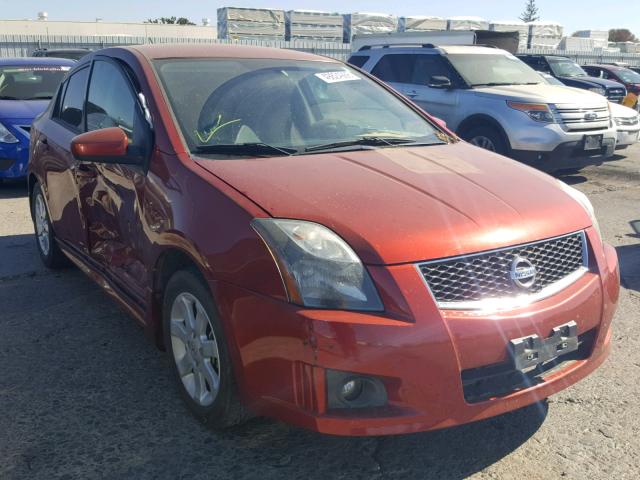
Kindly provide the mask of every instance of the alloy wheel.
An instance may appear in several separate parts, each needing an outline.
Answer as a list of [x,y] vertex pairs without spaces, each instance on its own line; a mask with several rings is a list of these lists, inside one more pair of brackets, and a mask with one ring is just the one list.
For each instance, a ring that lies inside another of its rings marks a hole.
[[170,314],[170,331],[172,348],[175,364],[185,389],[191,398],[199,405],[205,407],[213,404],[220,388],[220,356],[218,346],[209,317],[200,301],[193,295],[187,292],[178,294],[173,302]]
[[42,253],[45,257],[49,254],[50,246],[50,239],[49,224],[47,216],[47,212],[42,193],[38,193],[36,196],[34,217],[35,221],[37,240]]
[[471,139],[469,143],[487,150],[494,152],[496,152],[496,148],[493,140],[485,136],[476,136]]

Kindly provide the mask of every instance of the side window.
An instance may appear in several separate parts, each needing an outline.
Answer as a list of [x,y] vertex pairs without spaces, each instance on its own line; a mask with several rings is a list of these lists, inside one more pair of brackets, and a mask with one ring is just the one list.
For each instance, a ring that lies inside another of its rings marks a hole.
[[359,56],[353,56],[349,58],[348,63],[357,67],[360,68],[368,61],[370,57],[365,55],[361,55]]
[[539,58],[535,63],[535,64],[531,65],[535,70],[550,74],[552,73],[551,69],[547,61],[543,58]]
[[449,78],[453,82],[455,82],[454,74],[451,69],[439,55],[420,55],[416,60],[412,76],[411,83],[418,85],[427,85],[432,76],[444,76]]
[[387,54],[380,59],[374,68],[371,73],[378,78],[386,82],[408,83],[412,82],[414,67],[418,55],[406,54]]
[[88,131],[96,130],[111,127],[119,127],[126,133],[130,140],[134,138],[135,111],[137,102],[131,90],[128,80],[119,67],[110,62],[98,60],[94,64],[89,90],[86,109]]
[[66,83],[66,87],[60,108],[58,118],[68,125],[75,129],[82,130],[83,118],[83,110],[89,69],[85,68],[74,73],[70,76]]

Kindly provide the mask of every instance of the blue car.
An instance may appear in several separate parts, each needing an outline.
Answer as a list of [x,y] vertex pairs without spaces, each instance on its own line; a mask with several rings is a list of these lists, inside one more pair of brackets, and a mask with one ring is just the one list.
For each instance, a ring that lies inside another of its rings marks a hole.
[[29,152],[29,134],[31,125],[34,119],[45,110],[48,104],[67,72],[71,69],[75,62],[71,60],[56,58],[5,58],[0,60],[0,179],[20,178],[26,176]]

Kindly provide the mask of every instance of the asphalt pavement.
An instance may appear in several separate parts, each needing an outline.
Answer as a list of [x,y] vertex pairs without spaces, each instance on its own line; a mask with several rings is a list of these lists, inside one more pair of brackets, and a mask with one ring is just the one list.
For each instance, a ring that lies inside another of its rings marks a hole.
[[586,193],[594,203],[605,240],[615,246],[620,257],[623,288],[614,325],[612,356],[591,376],[541,404],[475,424],[440,431],[392,437],[345,438],[320,435],[260,417],[225,433],[212,432],[191,417],[170,380],[167,357],[146,340],[139,325],[76,268],[52,273],[42,267],[37,256],[23,184],[0,185],[0,479],[228,479],[453,479],[470,477],[481,479],[636,479],[640,477],[640,238],[632,229],[632,221],[640,221],[640,144],[604,165],[561,178]]

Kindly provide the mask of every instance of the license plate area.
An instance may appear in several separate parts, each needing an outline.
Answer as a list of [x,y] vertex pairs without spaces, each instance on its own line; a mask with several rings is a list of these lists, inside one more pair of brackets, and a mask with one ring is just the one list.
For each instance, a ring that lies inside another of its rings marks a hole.
[[579,344],[577,330],[577,325],[575,321],[571,321],[567,323],[553,328],[552,335],[546,338],[541,338],[536,334],[511,340],[508,346],[512,365],[514,369],[523,372],[527,372],[535,368],[539,365],[571,352],[578,350]]
[[585,135],[583,140],[584,144],[584,150],[587,151],[599,150],[602,148],[603,140],[603,135]]

